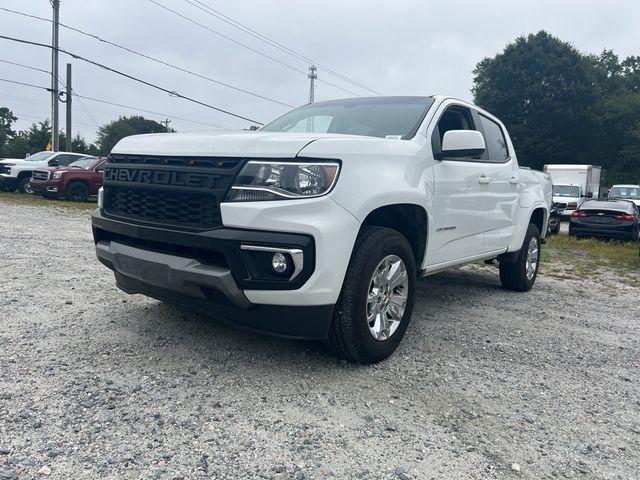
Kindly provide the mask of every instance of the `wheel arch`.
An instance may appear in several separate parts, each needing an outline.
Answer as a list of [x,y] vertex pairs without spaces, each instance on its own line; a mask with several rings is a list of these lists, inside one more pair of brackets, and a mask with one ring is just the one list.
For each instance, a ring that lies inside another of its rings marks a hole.
[[65,182],[65,190],[75,183],[80,183],[82,184],[90,190],[90,186],[89,182],[85,179],[79,178],[72,178]]
[[547,223],[547,217],[548,215],[546,210],[541,207],[537,207],[532,211],[529,222],[537,226],[542,237],[544,237],[543,233],[547,230],[544,228]]
[[420,270],[425,254],[426,248],[428,229],[428,215],[424,207],[411,203],[398,203],[381,206],[369,212],[362,223],[361,228],[365,226],[377,226],[391,228],[402,234],[407,240],[411,246],[416,262],[416,269]]
[[509,257],[511,253],[517,252],[521,249],[529,224],[534,224],[538,228],[541,238],[545,238],[546,234],[546,230],[549,214],[549,208],[540,202],[527,209],[521,208],[515,219],[515,226],[514,233],[506,253],[500,256],[503,258]]

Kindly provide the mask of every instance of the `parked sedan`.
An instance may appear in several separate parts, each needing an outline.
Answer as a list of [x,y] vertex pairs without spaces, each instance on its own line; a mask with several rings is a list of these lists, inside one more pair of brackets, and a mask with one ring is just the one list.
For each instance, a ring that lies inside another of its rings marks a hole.
[[578,210],[571,215],[569,227],[569,234],[578,237],[587,236],[631,240],[638,240],[640,229],[640,212],[638,208],[633,202],[624,200],[611,200],[607,201],[589,200],[583,203]]

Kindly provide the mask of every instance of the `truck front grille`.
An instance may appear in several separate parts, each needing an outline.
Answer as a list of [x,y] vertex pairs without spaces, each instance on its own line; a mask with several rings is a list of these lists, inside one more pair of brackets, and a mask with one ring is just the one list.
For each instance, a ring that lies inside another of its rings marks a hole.
[[44,171],[36,170],[32,172],[32,179],[38,181],[48,181],[50,177],[50,172],[48,171]]
[[195,230],[207,230],[222,226],[220,206],[235,176],[244,163],[243,159],[233,158],[201,157],[173,157],[113,154],[109,156],[105,165],[104,182],[104,197],[103,212],[105,216],[120,219],[134,223],[163,226],[171,228]]
[[171,226],[202,229],[213,228],[221,226],[221,219],[220,210],[215,196],[211,194],[203,194],[183,193],[159,190],[146,190],[116,187],[110,187],[105,191],[104,208],[107,213],[112,216],[122,217],[147,223],[156,223]]

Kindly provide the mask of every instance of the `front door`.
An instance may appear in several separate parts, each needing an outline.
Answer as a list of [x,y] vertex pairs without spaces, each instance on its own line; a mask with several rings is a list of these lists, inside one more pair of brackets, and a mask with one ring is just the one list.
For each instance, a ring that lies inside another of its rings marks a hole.
[[[461,260],[484,253],[483,235],[486,229],[487,211],[491,194],[489,187],[489,179],[486,174],[486,164],[479,159],[465,159],[460,161],[454,160],[436,161],[434,168],[434,182],[433,213],[434,223],[430,227],[428,262],[430,266]],[[434,158],[440,151],[441,142],[445,132],[451,130],[479,130],[476,126],[476,121],[469,108],[449,102],[442,106],[438,121],[427,134],[431,137]]]

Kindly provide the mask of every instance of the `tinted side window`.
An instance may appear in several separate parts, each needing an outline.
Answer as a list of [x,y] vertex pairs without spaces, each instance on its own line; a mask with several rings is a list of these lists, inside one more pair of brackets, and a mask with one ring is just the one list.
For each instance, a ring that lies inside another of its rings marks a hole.
[[61,166],[66,166],[70,164],[73,161],[77,160],[80,157],[77,157],[69,155],[63,155],[65,154],[56,156],[54,160]]
[[502,162],[508,160],[509,156],[505,136],[500,126],[492,120],[482,115],[479,115],[480,120],[484,133],[489,161]]

